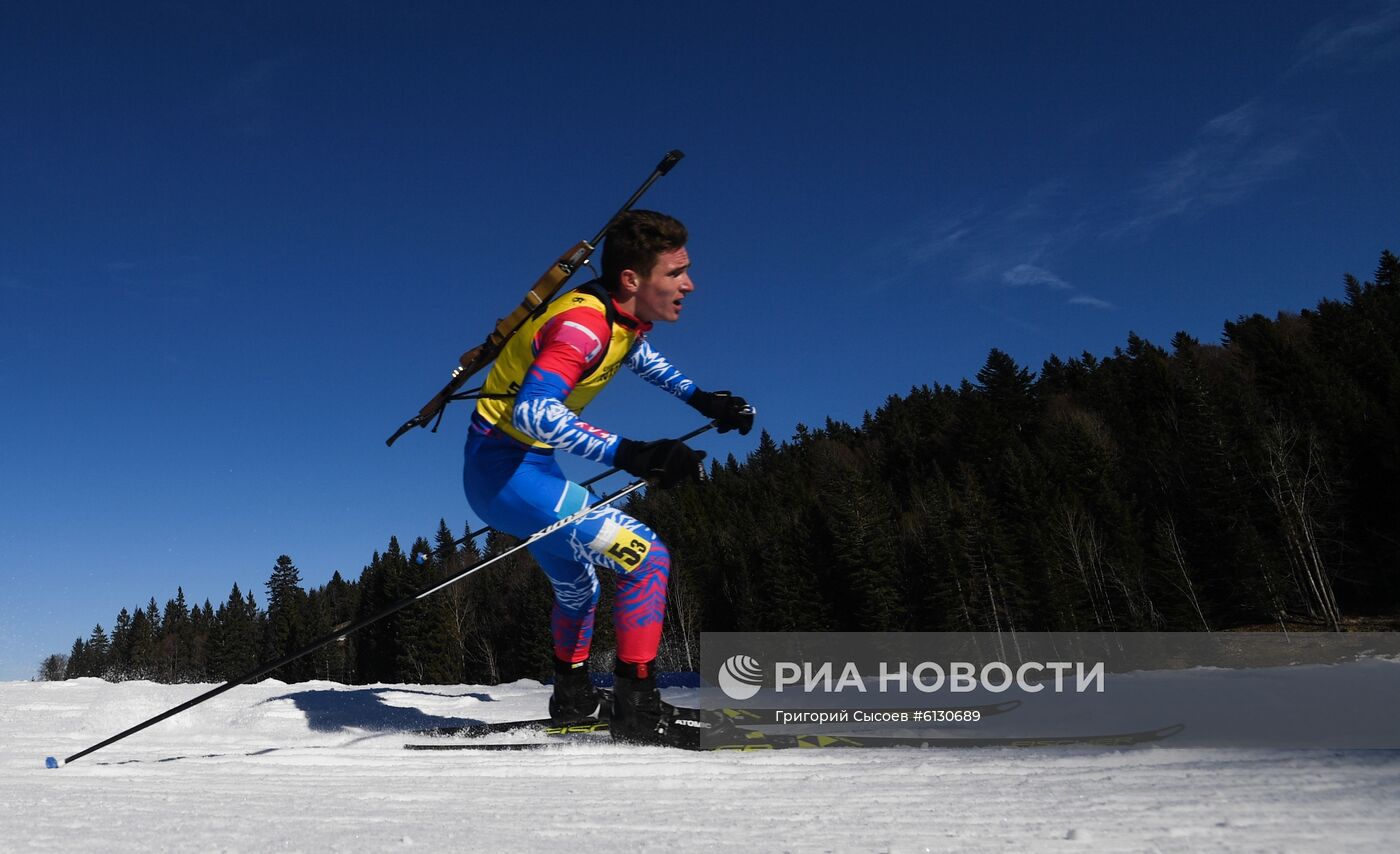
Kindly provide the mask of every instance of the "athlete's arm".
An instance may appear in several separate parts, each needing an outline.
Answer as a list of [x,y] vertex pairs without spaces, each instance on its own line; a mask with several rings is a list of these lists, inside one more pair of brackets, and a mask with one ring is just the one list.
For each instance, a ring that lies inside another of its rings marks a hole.
[[742,435],[747,435],[753,424],[755,411],[745,399],[728,391],[705,392],[653,348],[643,337],[630,353],[626,365],[649,382],[669,392],[714,421],[721,434],[737,428]]
[[598,312],[583,307],[560,314],[539,331],[535,342],[536,356],[516,396],[511,425],[521,433],[549,446],[611,466],[619,440],[618,436],[583,422],[564,403],[584,372],[603,357],[610,339],[606,318]]
[[628,368],[648,382],[674,395],[683,401],[688,401],[696,388],[695,383],[652,347],[644,336],[634,347],[625,362]]

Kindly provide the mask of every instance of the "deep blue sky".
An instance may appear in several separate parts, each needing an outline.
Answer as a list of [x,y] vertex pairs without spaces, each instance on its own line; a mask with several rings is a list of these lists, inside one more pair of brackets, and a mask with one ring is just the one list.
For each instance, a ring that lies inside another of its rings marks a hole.
[[[1368,277],[1382,248],[1399,249],[1400,3],[1018,3],[520,4],[517,12],[476,3],[8,3],[0,14],[0,517],[0,679],[30,678],[42,657],[151,597],[222,601],[235,581],[259,597],[278,554],[291,554],[309,585],[357,574],[376,548],[470,519],[458,482],[466,404],[454,406],[438,436],[417,430],[388,450],[382,441],[444,383],[452,365],[567,246],[594,233],[669,148],[688,156],[645,200],[688,223],[697,289],[680,324],[656,330],[654,343],[703,386],[747,394],[776,439],[829,416],[851,421],[914,385],[971,377],[997,346],[1035,370],[1049,354],[1108,353],[1132,331],[1164,345],[1177,330],[1216,341],[1223,320],[1339,297],[1343,272]],[[700,422],[694,412],[627,376],[589,410],[590,421],[640,439],[680,433]],[[747,454],[756,439],[707,436],[710,452]]]

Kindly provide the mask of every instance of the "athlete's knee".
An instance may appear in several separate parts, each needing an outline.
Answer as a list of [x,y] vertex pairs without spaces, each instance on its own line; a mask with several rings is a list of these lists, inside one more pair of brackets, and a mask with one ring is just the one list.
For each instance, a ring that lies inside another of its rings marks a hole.
[[639,570],[644,573],[659,573],[668,577],[671,567],[671,558],[669,550],[663,541],[658,537],[652,541],[642,565]]
[[598,578],[591,564],[570,560],[552,554],[531,550],[551,584],[556,604],[566,613],[572,616],[581,616],[591,612],[599,601],[600,589]]
[[633,571],[616,573],[617,597],[619,603],[625,603],[629,607],[662,608],[664,605],[671,567],[670,552],[659,539],[652,542],[643,561]]
[[587,546],[599,558],[599,562],[607,563],[618,572],[628,575],[653,572],[660,568],[668,572],[670,560],[669,552],[663,542],[648,528],[625,514],[619,513],[609,518],[605,518]]

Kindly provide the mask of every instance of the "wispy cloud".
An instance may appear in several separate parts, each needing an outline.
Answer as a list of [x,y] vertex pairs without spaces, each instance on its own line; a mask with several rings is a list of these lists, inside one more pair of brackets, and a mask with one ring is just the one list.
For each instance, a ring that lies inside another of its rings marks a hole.
[[1003,282],[1010,287],[1039,287],[1053,291],[1070,293],[1065,303],[1072,306],[1081,306],[1104,310],[1112,310],[1117,308],[1112,303],[1082,292],[1058,274],[1044,268],[1029,264],[1020,264],[1005,271],[1002,275]]
[[1365,15],[1346,19],[1334,17],[1320,23],[1305,35],[1298,46],[1298,58],[1292,70],[1311,65],[1348,66],[1363,67],[1377,61],[1388,59],[1400,54],[1400,2],[1387,2],[1375,6]]
[[968,285],[1057,292],[1069,305],[1099,310],[1116,310],[1115,303],[1087,293],[1059,266],[1088,239],[1113,239],[1142,234],[1174,218],[1199,216],[1241,202],[1280,178],[1315,148],[1324,122],[1252,100],[1204,122],[1181,150],[1143,171],[1116,195],[1117,201],[1090,206],[1065,179],[1041,182],[998,206],[986,205],[928,222],[908,235],[895,254],[905,260],[900,274],[937,267],[941,275]]
[[1063,204],[1070,187],[1065,179],[1050,179],[1031,187],[1015,202],[1006,209],[1003,214],[1004,220],[1009,223],[1040,220],[1054,217]]
[[1045,286],[1051,289],[1059,290],[1070,289],[1071,286],[1056,274],[1043,268],[1028,264],[1018,264],[1002,274],[1003,281],[1012,286]]
[[1104,310],[1113,310],[1117,307],[1108,301],[1084,294],[1080,294],[1067,299],[1067,303],[1071,305],[1084,306]]
[[1315,121],[1283,116],[1253,100],[1206,122],[1188,147],[1148,170],[1139,186],[1132,192],[1131,213],[1123,224],[1107,230],[1111,237],[1140,231],[1177,216],[1193,216],[1240,201],[1279,177],[1308,152],[1319,130]]
[[982,218],[982,211],[975,209],[965,211],[946,216],[936,221],[924,224],[916,228],[901,241],[900,254],[908,258],[912,265],[920,265],[946,258],[963,250],[979,230],[979,222]]
[[1059,247],[1075,243],[1085,228],[1077,217],[1066,215],[1066,182],[1052,179],[1032,186],[1000,205],[980,204],[918,224],[896,243],[895,251],[910,262],[908,271],[935,263],[945,268],[945,273],[966,284],[987,283],[1011,283],[1003,277],[1009,272],[1017,284],[1050,284],[1054,274],[1045,268],[1044,259],[1056,257]]
[[[1106,174],[1079,182],[1057,176],[1035,183],[997,202],[984,197],[957,213],[926,221],[886,247],[881,259],[892,263],[894,278],[931,274],[972,287],[1021,293],[1016,299],[1030,299],[1033,292],[1058,295],[1069,305],[1095,310],[1118,310],[1114,302],[1089,294],[1071,274],[1073,258],[1090,242],[1140,238],[1174,220],[1197,218],[1244,203],[1297,171],[1306,159],[1324,154],[1335,138],[1361,168],[1340,135],[1329,105],[1306,100],[1287,87],[1275,86],[1182,132],[1179,141],[1141,168],[1118,178],[1116,186],[1102,184]],[[1332,17],[1316,26],[1300,41],[1288,75],[1306,66],[1315,74],[1326,68],[1363,69],[1373,62],[1400,56],[1400,0],[1386,0],[1366,6],[1366,13]]]
[[[1109,228],[1106,234],[1113,238],[1144,231],[1174,217],[1193,216],[1240,202],[1267,185],[1284,177],[1298,162],[1320,149],[1324,131],[1336,136],[1335,124],[1324,105],[1305,109],[1276,90],[1251,100],[1206,122],[1182,150],[1147,170],[1131,195],[1132,202],[1120,224]],[[1314,73],[1325,68],[1361,71],[1400,55],[1400,0],[1386,0],[1368,5],[1365,14],[1332,17],[1316,25],[1299,41],[1293,66],[1281,74],[1284,78],[1310,68]]]
[[1051,180],[1034,185],[1001,205],[970,208],[923,223],[895,243],[895,254],[905,260],[899,274],[937,269],[939,275],[974,288],[1036,291],[1060,294],[1068,304],[1104,308],[1112,305],[1084,293],[1053,267],[1059,259],[1092,232],[1086,215],[1077,212],[1069,192],[1073,189],[1065,180]]

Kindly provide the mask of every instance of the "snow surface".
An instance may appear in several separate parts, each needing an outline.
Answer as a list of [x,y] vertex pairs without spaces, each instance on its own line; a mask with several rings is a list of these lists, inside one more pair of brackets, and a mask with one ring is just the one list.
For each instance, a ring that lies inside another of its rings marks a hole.
[[83,679],[56,683],[0,682],[0,849],[7,851],[601,851],[605,850],[884,851],[1394,851],[1400,835],[1400,751],[1185,748],[1081,748],[936,750],[821,750],[698,754],[655,748],[615,747],[608,740],[513,752],[404,751],[405,731],[419,726],[539,716],[550,690],[530,680],[499,686],[342,685],[267,681],[233,690],[54,771],[44,768],[45,756],[68,756],[211,688]]

